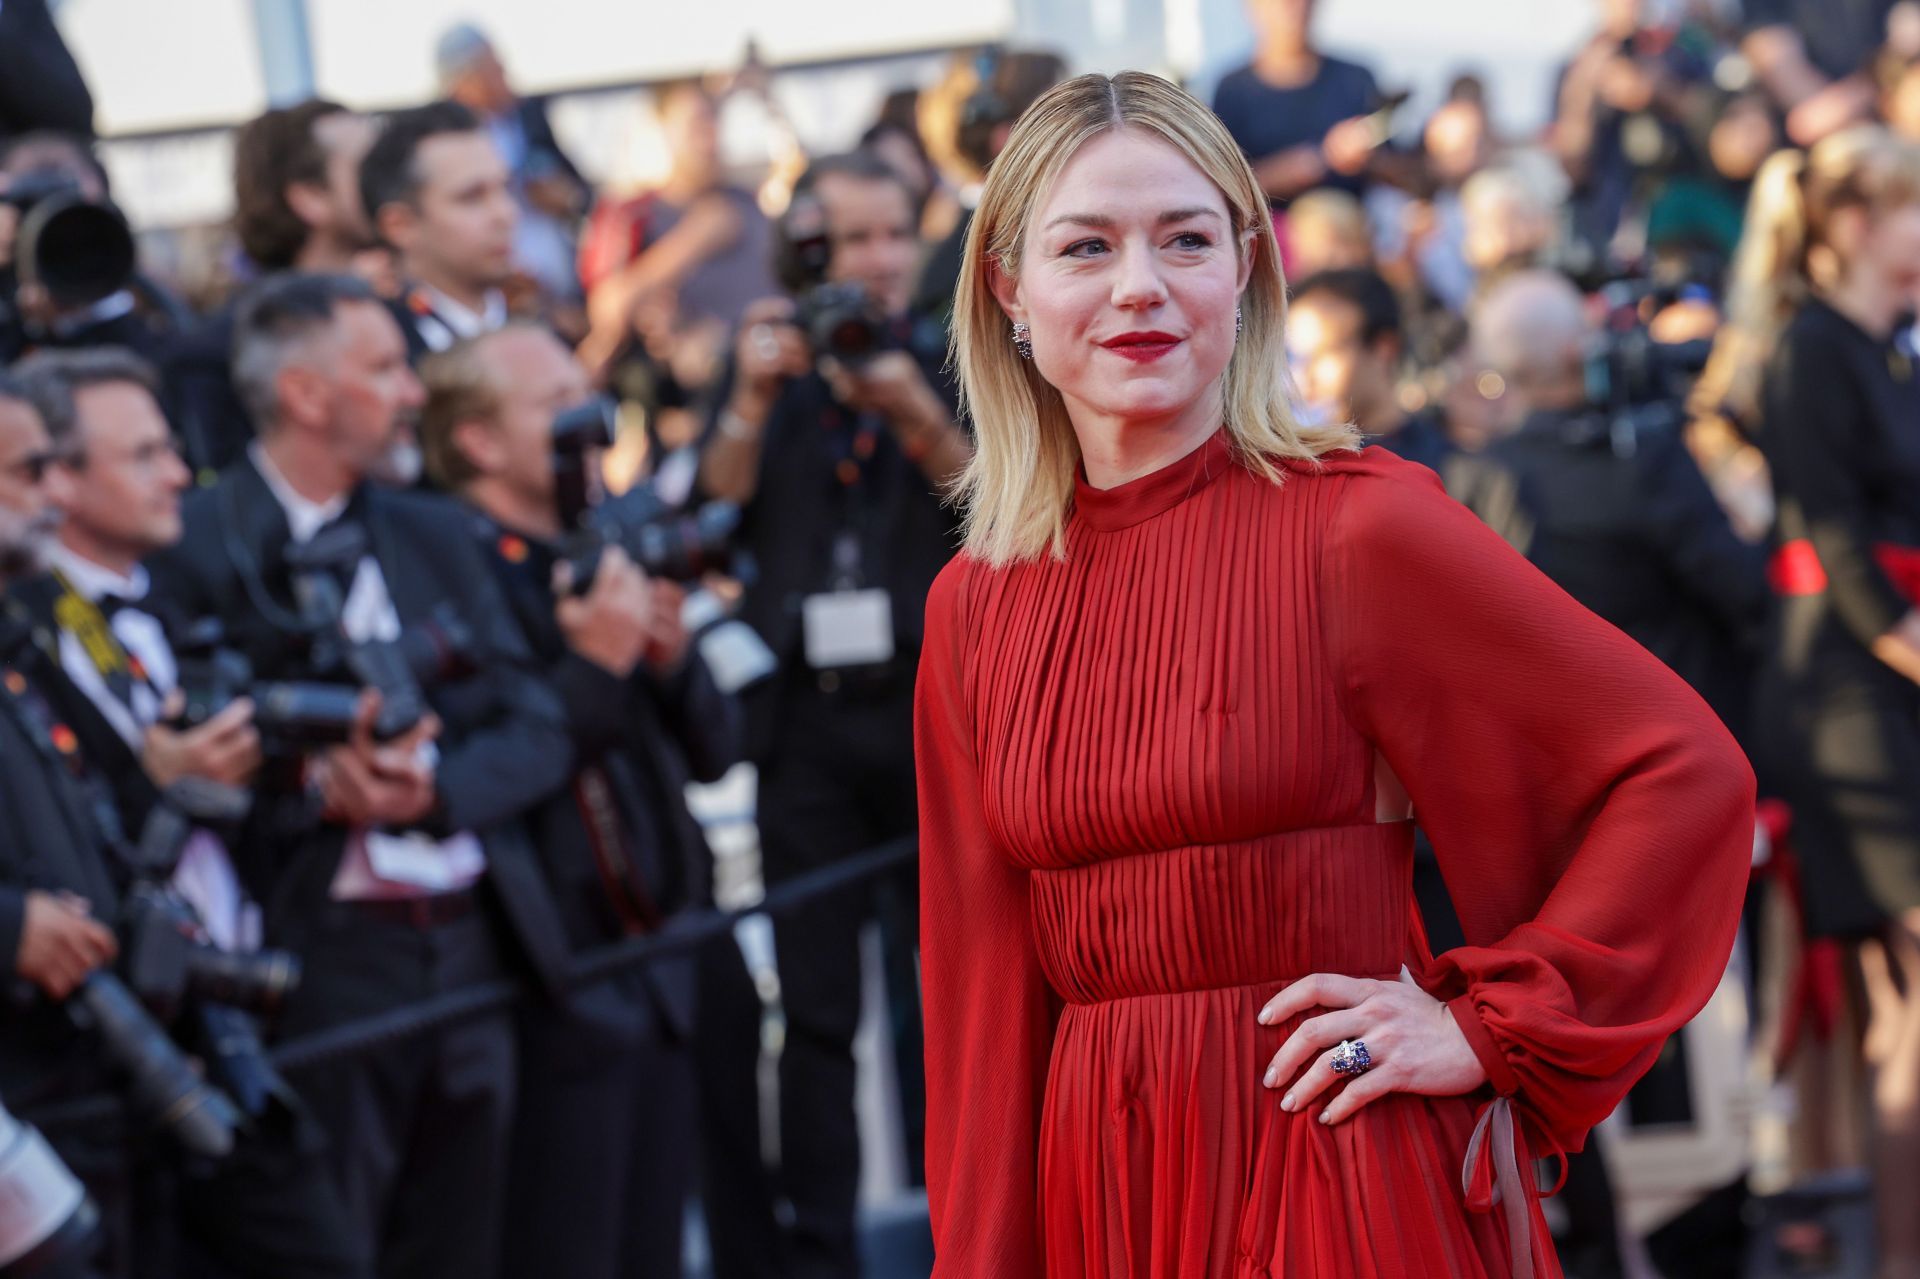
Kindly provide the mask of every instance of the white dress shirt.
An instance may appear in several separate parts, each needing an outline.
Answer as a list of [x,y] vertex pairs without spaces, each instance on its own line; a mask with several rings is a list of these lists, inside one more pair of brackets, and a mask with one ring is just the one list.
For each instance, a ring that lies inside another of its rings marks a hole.
[[418,294],[426,303],[430,313],[420,317],[419,332],[429,348],[436,352],[446,350],[460,340],[473,338],[503,328],[508,318],[505,296],[500,290],[489,290],[484,297],[481,310],[475,311],[430,285],[421,284],[415,287]]
[[[418,833],[395,834],[372,829],[351,831],[330,891],[335,900],[411,898],[448,893],[471,887],[486,871],[485,855],[477,836],[463,831],[439,842]],[[402,626],[378,560],[367,554],[357,565],[343,608],[343,629],[354,642],[389,641],[399,638]],[[249,446],[249,456],[285,513],[294,542],[308,542],[323,526],[344,512],[348,499],[343,495],[322,503],[312,502],[293,489],[257,441]],[[438,758],[437,748],[430,742],[423,749],[423,759],[430,767]]]
[[[79,641],[70,631],[59,631],[59,655],[64,673],[138,757],[143,751],[146,731],[161,718],[162,702],[178,684],[178,667],[159,621],[138,607],[150,590],[149,574],[141,567],[126,577],[83,557],[57,542],[50,553],[51,564],[75,593],[93,604],[111,596],[125,602],[108,621],[112,634],[141,669],[132,684],[130,702],[121,701]],[[256,950],[261,942],[258,906],[247,898],[223,842],[209,830],[194,830],[181,854],[170,884],[194,907],[213,944],[227,950]]]

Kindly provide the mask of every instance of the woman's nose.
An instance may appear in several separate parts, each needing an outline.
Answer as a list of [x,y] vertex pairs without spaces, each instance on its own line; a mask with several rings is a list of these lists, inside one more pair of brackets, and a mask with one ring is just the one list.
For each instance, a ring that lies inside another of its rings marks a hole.
[[1120,252],[1113,290],[1112,301],[1115,306],[1134,309],[1159,305],[1167,300],[1167,290],[1152,252],[1148,249],[1128,247]]

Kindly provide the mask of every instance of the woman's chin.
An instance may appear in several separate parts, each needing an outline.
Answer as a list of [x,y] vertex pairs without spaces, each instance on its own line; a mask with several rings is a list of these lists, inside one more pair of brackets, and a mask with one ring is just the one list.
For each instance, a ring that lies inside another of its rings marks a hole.
[[1198,398],[1199,392],[1187,387],[1142,380],[1117,386],[1102,387],[1100,396],[1091,401],[1092,407],[1105,416],[1121,418],[1157,419],[1176,415],[1188,408]]

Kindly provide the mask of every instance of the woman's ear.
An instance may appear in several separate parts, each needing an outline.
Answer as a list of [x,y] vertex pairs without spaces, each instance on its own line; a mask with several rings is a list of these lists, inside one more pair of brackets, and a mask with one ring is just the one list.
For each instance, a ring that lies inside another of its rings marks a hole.
[[1019,299],[1019,280],[1006,271],[999,255],[989,254],[987,266],[989,287],[1006,316],[1012,321],[1025,320],[1025,310]]
[[1242,233],[1242,250],[1239,255],[1236,286],[1236,295],[1243,295],[1249,284],[1256,258],[1261,243],[1257,228],[1250,227]]

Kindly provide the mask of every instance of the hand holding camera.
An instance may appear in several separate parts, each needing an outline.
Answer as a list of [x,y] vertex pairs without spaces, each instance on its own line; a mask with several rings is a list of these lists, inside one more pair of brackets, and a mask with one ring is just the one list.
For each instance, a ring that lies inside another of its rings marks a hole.
[[112,930],[91,916],[89,903],[70,893],[50,893],[36,890],[26,893],[23,927],[15,964],[17,973],[56,1001],[66,999],[89,974],[114,960],[118,947]]
[[655,585],[641,572],[618,546],[611,546],[602,551],[589,589],[583,594],[572,593],[572,565],[564,560],[555,566],[556,617],[570,647],[577,654],[619,678],[626,678],[646,654],[652,639]]
[[786,298],[767,298],[753,304],[745,311],[735,354],[735,384],[730,408],[737,417],[757,425],[764,421],[785,380],[803,375],[813,366],[813,354],[803,334],[793,323],[794,305]]
[[830,357],[821,361],[820,370],[837,400],[857,412],[882,415],[894,429],[908,428],[917,431],[929,424],[945,424],[949,415],[929,385],[912,356],[901,349],[880,353],[860,364],[848,365]]
[[186,728],[174,728],[184,706],[184,700],[176,691],[161,721],[147,728],[141,755],[141,764],[156,787],[163,790],[183,778],[196,777],[233,786],[247,786],[259,768],[263,756],[261,736],[254,723],[254,703],[246,697],[232,701],[204,723]]
[[375,728],[380,716],[381,698],[376,690],[364,691],[349,743],[329,749],[315,764],[325,818],[344,825],[405,827],[418,824],[433,810],[437,797],[434,774],[425,749],[439,735],[439,719],[429,712],[403,734],[383,742],[376,739]]
[[685,625],[683,613],[687,595],[685,588],[678,583],[668,580],[655,579],[650,582],[650,607],[644,659],[656,673],[664,676],[678,671],[686,659],[691,643],[691,634]]

